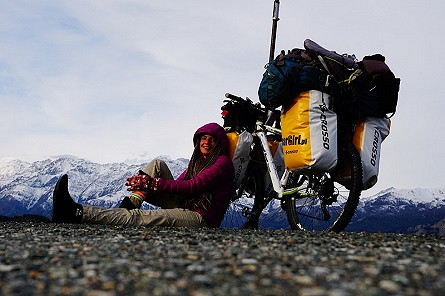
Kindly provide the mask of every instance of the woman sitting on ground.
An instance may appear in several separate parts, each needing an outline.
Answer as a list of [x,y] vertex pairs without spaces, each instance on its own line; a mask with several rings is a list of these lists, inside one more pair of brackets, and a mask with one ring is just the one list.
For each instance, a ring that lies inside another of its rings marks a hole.
[[[68,175],[63,175],[57,182],[53,196],[53,202],[52,221],[60,223],[91,223],[136,226],[206,227],[219,227],[230,202],[234,189],[234,170],[232,162],[228,155],[228,140],[224,129],[216,123],[209,123],[199,128],[194,134],[193,141],[195,148],[187,169],[175,180],[166,164],[160,160],[155,160],[149,163],[145,169],[128,179],[126,185],[132,193],[122,201],[119,208],[106,209],[106,208],[77,204],[71,197],[68,190]],[[141,205],[145,201],[161,208],[156,210],[140,210]]]

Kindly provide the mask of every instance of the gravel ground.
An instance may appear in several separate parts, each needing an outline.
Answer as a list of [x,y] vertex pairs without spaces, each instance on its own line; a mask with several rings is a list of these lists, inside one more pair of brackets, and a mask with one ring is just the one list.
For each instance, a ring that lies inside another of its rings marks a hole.
[[0,295],[156,295],[249,295],[352,295],[445,295],[445,240],[433,236],[359,233],[326,234],[279,230],[180,229],[164,228],[131,228],[97,225],[81,225],[26,222],[2,222],[0,226]]

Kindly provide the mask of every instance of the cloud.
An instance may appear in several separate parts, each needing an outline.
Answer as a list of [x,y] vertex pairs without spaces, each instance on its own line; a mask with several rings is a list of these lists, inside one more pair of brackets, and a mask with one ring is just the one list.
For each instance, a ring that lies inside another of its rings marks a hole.
[[[221,123],[220,108],[226,91],[257,100],[257,90],[269,53],[273,1],[267,1],[212,1],[25,1],[2,1],[0,10],[0,157],[11,156],[31,161],[58,154],[72,154],[95,161],[109,162],[145,156],[169,155],[173,157],[189,157],[192,151],[191,136],[197,127],[212,120]],[[439,132],[442,127],[441,114],[444,104],[440,98],[445,89],[442,79],[442,50],[444,43],[443,6],[442,2],[392,1],[372,2],[343,0],[334,2],[324,1],[281,1],[276,50],[303,47],[303,39],[310,38],[332,50],[357,54],[358,58],[377,52],[384,54],[390,66],[402,79],[398,111],[393,120],[391,134],[383,144],[379,187],[444,186],[439,178],[444,162],[441,147],[445,144]]]

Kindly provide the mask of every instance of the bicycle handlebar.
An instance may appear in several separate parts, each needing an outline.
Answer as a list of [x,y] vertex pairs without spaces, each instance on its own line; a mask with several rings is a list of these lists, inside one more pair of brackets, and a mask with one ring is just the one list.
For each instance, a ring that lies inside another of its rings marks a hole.
[[[243,98],[226,92],[225,97],[236,102],[244,105],[248,105],[253,110],[260,116],[265,116],[264,120],[265,124],[270,125],[272,125],[274,121],[276,121],[279,116],[280,111],[274,110],[269,110],[266,108],[262,107],[259,103],[257,104],[254,103],[248,98],[245,99]],[[278,116],[277,114],[278,111]]]
[[225,93],[225,97],[231,99],[238,101],[244,101],[244,99],[242,98],[229,93]]
[[241,97],[228,93],[226,93],[225,96],[227,98],[242,104],[246,104],[258,111],[266,113],[266,109],[265,111],[259,104],[254,104],[250,99],[246,97],[245,99]]
[[226,93],[225,96],[226,98],[236,101],[240,103],[247,103],[251,105],[255,106],[253,102],[248,98],[245,99],[241,97],[228,93]]

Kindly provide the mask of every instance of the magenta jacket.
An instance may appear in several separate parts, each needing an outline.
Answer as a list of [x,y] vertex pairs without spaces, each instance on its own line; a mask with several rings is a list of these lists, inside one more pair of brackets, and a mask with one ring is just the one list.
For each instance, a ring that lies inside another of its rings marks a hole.
[[199,128],[195,133],[193,139],[194,144],[199,140],[202,134],[209,134],[217,138],[224,148],[213,165],[206,169],[190,180],[183,180],[186,170],[175,180],[159,179],[158,190],[188,196],[196,196],[205,193],[210,193],[212,197],[211,203],[206,208],[199,206],[191,209],[201,214],[209,227],[219,227],[227,209],[234,191],[234,169],[233,164],[228,155],[228,139],[224,130],[221,126],[216,123],[209,123]]

